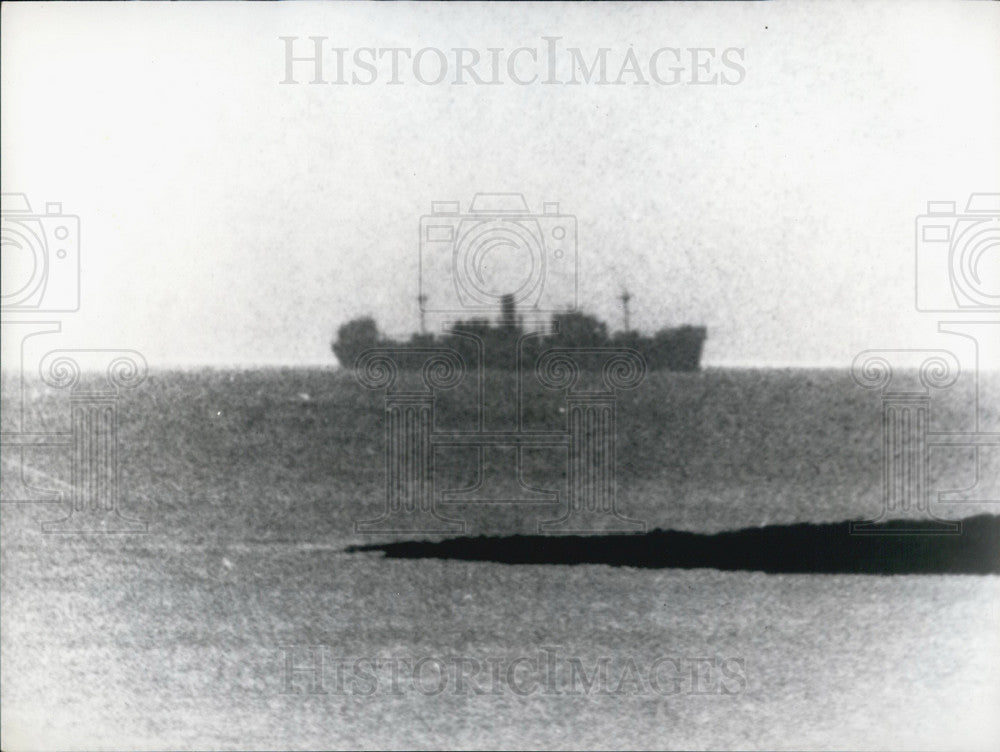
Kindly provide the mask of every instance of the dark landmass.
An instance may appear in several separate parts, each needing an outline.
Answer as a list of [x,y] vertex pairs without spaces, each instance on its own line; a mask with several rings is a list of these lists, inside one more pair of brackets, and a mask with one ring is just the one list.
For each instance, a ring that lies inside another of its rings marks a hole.
[[866,528],[868,535],[851,534],[851,523],[801,524],[743,529],[715,534],[705,534],[657,529],[642,535],[554,536],[518,535],[503,537],[462,537],[438,541],[410,541],[349,547],[348,552],[378,551],[393,559],[444,559],[519,564],[598,564],[644,568],[711,568],[727,571],[755,571],[797,574],[1000,574],[1000,516],[981,515],[961,520],[961,534],[919,534],[928,524],[921,520],[891,521]]
[[645,336],[634,330],[609,333],[606,324],[592,316],[578,312],[554,313],[548,332],[537,336],[526,333],[511,296],[505,296],[499,321],[495,324],[484,318],[457,321],[443,335],[415,334],[408,340],[394,340],[381,335],[374,319],[367,317],[353,320],[341,326],[331,348],[342,366],[351,367],[362,353],[371,348],[387,348],[396,349],[441,347],[457,351],[469,365],[477,364],[481,358],[485,367],[513,371],[516,367],[515,353],[520,352],[522,364],[534,364],[542,353],[551,348],[628,348],[641,353],[649,370],[695,371],[699,369],[707,331],[706,327],[689,325],[661,329],[651,336]]

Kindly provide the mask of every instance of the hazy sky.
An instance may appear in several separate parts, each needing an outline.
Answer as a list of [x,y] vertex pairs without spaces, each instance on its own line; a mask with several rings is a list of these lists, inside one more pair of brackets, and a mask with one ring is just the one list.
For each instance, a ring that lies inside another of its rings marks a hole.
[[[1000,9],[996,3],[791,3],[647,5],[303,4],[4,4],[2,23],[2,191],[26,193],[36,213],[55,200],[81,221],[82,308],[62,317],[65,346],[126,347],[142,351],[151,363],[333,363],[328,343],[340,322],[373,313],[385,331],[398,336],[418,327],[419,221],[437,199],[469,202],[477,191],[521,192],[536,211],[554,200],[578,221],[579,287],[585,307],[617,328],[621,320],[615,297],[623,285],[632,291],[633,324],[647,332],[665,324],[704,323],[709,330],[705,364],[846,365],[866,347],[941,346],[936,316],[914,310],[914,222],[929,200],[965,201],[971,191],[1000,191]],[[631,46],[640,60],[661,47],[744,49],[746,75],[738,85],[423,85],[410,78],[401,85],[279,85],[286,72],[283,37],[328,36],[328,47],[539,49],[548,35],[592,57],[601,46],[618,62]]]

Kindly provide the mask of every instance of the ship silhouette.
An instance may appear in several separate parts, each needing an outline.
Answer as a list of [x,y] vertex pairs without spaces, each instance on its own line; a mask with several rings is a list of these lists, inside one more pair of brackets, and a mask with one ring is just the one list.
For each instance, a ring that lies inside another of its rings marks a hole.
[[350,368],[367,349],[447,348],[456,351],[468,362],[475,362],[481,356],[486,369],[513,370],[517,365],[534,363],[541,354],[553,348],[627,348],[638,352],[645,360],[647,369],[688,372],[699,370],[704,343],[707,338],[707,327],[687,325],[661,329],[648,337],[628,327],[627,305],[629,296],[624,292],[622,298],[626,312],[626,330],[609,333],[607,325],[592,315],[576,311],[554,313],[547,324],[526,327],[516,308],[513,295],[502,295],[499,318],[495,323],[484,317],[456,321],[442,334],[415,333],[407,340],[396,340],[380,335],[375,319],[367,317],[355,319],[340,326],[336,340],[332,344],[333,352],[342,366]]

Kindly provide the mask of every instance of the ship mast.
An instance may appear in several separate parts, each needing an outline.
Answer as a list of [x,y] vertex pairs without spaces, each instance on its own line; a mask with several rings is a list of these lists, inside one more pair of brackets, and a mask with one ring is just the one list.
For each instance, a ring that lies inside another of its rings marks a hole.
[[629,303],[631,296],[627,289],[623,289],[623,290],[619,297],[622,303],[624,323],[624,331],[627,332],[631,331],[630,326],[630,316]]
[[420,293],[417,297],[419,307],[420,325],[420,331],[422,335],[426,335],[425,316],[424,304],[428,301],[427,295]]

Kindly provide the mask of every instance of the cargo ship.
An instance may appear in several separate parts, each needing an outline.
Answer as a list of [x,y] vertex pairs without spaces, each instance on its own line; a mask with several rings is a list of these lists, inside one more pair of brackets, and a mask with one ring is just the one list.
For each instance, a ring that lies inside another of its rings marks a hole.
[[[332,344],[333,353],[343,367],[351,367],[363,352],[374,347],[396,349],[439,347],[455,350],[469,363],[475,363],[481,357],[486,368],[511,369],[516,367],[518,352],[521,364],[530,364],[549,348],[629,348],[642,354],[648,369],[686,372],[699,371],[707,327],[688,325],[661,329],[648,337],[628,328],[628,316],[624,331],[609,333],[606,324],[591,315],[574,311],[553,314],[547,325],[541,327],[525,326],[516,309],[513,296],[502,296],[499,321],[477,318],[456,322],[440,335],[421,333],[412,335],[408,340],[395,340],[381,336],[374,318],[364,317],[347,322],[339,328],[337,338]],[[627,305],[627,295],[622,298]]]

